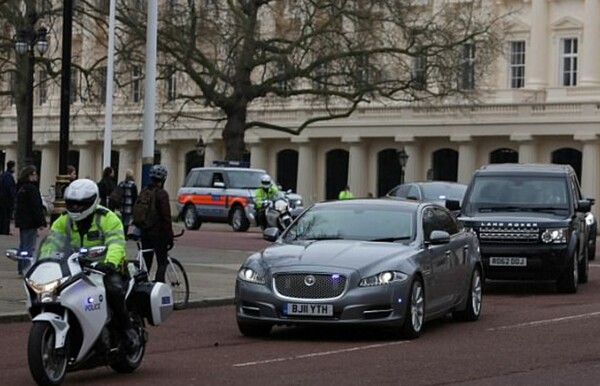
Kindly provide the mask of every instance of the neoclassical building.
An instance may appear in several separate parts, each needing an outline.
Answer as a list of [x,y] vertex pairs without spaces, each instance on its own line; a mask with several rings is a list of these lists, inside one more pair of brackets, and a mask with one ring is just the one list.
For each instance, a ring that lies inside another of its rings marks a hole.
[[[323,122],[310,127],[297,136],[264,129],[248,129],[245,138],[250,166],[267,169],[285,188],[297,190],[308,203],[334,198],[347,182],[356,196],[381,195],[400,182],[401,172],[396,152],[403,147],[409,157],[403,174],[406,181],[433,179],[468,183],[474,170],[484,164],[495,162],[540,162],[569,163],[575,168],[586,195],[598,199],[600,192],[600,150],[598,142],[600,125],[600,0],[492,0],[498,8],[519,10],[512,16],[506,41],[506,57],[499,58],[494,77],[495,88],[486,90],[480,104],[467,109],[451,105],[424,107],[368,105],[360,108],[349,118]],[[168,123],[169,103],[161,104],[157,112],[156,146],[156,158],[170,170],[167,186],[173,200],[189,168],[209,164],[225,156],[219,125],[184,120]],[[141,172],[143,108],[133,89],[115,97],[112,138],[112,164],[118,168],[120,180],[128,167],[136,170],[138,182]],[[94,113],[79,114],[82,101],[73,101],[69,161],[77,165],[80,175],[99,180],[101,175],[104,138],[104,111],[100,107]],[[34,147],[36,159],[41,165],[41,189],[44,194],[54,183],[58,167],[59,127],[59,89],[49,89],[42,101],[38,91],[34,113]],[[315,111],[296,103],[286,106],[265,104],[251,109],[249,119],[261,119],[292,127],[302,122]],[[0,160],[16,159],[15,106],[0,113]],[[158,99],[167,98],[174,88],[183,84],[180,78],[174,78],[159,86]],[[215,111],[199,109],[185,112],[210,116]],[[85,47],[85,35],[75,40],[75,47]],[[197,146],[200,138],[206,147]],[[451,0],[430,0],[439,3]]]

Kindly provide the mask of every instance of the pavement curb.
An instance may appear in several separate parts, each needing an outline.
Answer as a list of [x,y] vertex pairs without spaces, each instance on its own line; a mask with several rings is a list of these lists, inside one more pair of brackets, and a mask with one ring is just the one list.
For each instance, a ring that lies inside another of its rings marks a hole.
[[[189,301],[187,309],[198,308],[212,307],[230,305],[234,305],[234,298],[228,298],[221,298],[203,299],[199,300]],[[18,323],[31,321],[30,315],[25,311],[21,312],[11,312],[0,314],[0,324]],[[182,310],[180,311],[174,311],[177,312],[181,312],[186,310]]]

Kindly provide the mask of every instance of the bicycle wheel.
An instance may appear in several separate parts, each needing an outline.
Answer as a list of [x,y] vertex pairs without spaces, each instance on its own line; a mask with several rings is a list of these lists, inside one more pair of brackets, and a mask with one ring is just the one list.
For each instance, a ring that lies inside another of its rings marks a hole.
[[187,275],[181,263],[176,258],[169,257],[170,262],[169,263],[166,270],[165,277],[166,283],[171,286],[175,310],[181,310],[187,308],[189,300],[189,283]]

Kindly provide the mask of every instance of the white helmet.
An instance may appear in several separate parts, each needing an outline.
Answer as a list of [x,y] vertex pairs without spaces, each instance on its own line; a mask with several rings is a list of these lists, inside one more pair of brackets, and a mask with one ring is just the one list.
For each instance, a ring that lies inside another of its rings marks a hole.
[[261,185],[266,188],[270,186],[272,182],[271,177],[268,175],[266,174],[261,177]]
[[66,189],[64,197],[67,211],[69,216],[75,221],[79,221],[84,219],[93,214],[97,207],[99,202],[99,192],[97,184],[93,181],[89,179],[77,179],[70,183]]

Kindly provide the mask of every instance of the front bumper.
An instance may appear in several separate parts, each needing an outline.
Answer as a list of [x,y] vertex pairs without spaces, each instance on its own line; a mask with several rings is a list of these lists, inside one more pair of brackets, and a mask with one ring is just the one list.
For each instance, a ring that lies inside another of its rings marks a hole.
[[[485,276],[490,279],[529,280],[552,280],[557,279],[564,270],[568,268],[571,260],[572,253],[567,244],[547,245],[538,244],[526,245],[514,245],[480,244]],[[496,266],[490,265],[490,257],[522,257],[526,258],[527,262],[526,266]]]
[[[269,284],[262,285],[250,283],[237,279],[235,293],[236,312],[238,321],[268,323],[279,325],[321,325],[334,324],[388,326],[399,326],[403,322],[410,289],[410,280],[377,287],[360,287],[347,290],[339,297],[335,299],[285,299],[275,294]],[[291,316],[285,314],[284,310],[286,303],[305,304],[331,304],[333,308],[333,316]]]

